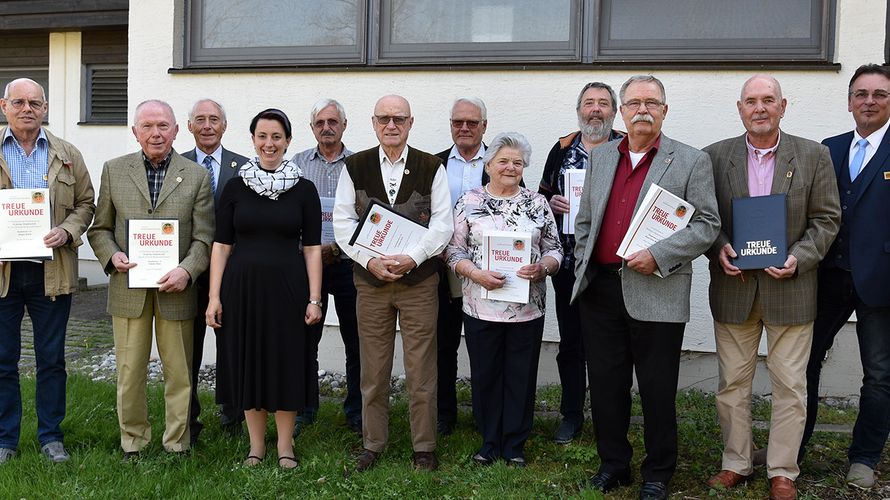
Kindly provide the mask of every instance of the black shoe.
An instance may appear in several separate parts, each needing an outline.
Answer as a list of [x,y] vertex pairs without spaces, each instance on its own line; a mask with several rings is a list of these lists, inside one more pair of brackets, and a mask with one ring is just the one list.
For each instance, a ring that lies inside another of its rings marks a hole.
[[190,434],[190,446],[193,447],[197,444],[199,436],[202,431],[204,426],[201,422],[196,420],[190,424],[189,428]]
[[477,453],[471,457],[472,461],[477,465],[482,466],[489,466],[493,464],[495,460],[491,458],[484,456],[480,453]]
[[363,427],[362,421],[359,417],[359,419],[348,420],[347,425],[349,429],[357,434],[362,435]]
[[437,431],[439,435],[444,436],[448,436],[454,432],[455,424],[456,423],[444,421],[437,421]]
[[140,457],[140,451],[132,451],[130,452],[123,452],[121,462],[126,464],[127,463],[133,463],[138,461]]
[[568,444],[572,442],[575,437],[581,430],[583,426],[583,422],[577,424],[564,419],[555,433],[553,439],[558,444]]
[[238,437],[242,435],[242,426],[241,422],[231,422],[229,423],[221,424],[221,427],[225,434],[230,437]]
[[305,427],[313,424],[315,420],[315,415],[313,414],[304,413],[304,414],[297,416],[294,428],[293,435],[294,438],[297,438]]
[[589,482],[589,486],[602,492],[606,493],[617,488],[631,484],[630,473],[627,472],[619,474],[601,471],[590,478]]
[[668,498],[667,483],[654,481],[645,481],[641,487],[639,496],[640,500],[665,500]]
[[522,457],[516,457],[505,460],[508,467],[512,467],[523,468],[527,466],[526,460]]

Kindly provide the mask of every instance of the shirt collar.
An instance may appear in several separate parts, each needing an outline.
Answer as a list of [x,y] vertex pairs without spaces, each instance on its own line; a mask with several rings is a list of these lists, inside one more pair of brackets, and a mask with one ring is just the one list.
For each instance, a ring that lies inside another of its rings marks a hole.
[[[872,149],[876,151],[880,146],[887,131],[890,126],[890,120],[888,120],[882,127],[869,135],[869,136],[865,138],[868,142]],[[854,133],[853,144],[857,143],[862,137],[854,127]]]
[[779,135],[775,145],[769,148],[756,148],[751,144],[747,132],[745,135],[746,143],[746,147],[749,155],[756,155],[760,158],[766,157],[767,155],[771,153],[775,154],[781,139],[781,131],[779,131]]
[[[459,152],[457,147],[455,143],[451,149],[449,155],[449,159],[457,159],[466,162],[463,157]],[[480,144],[479,148],[473,156],[472,156],[470,161],[479,160],[483,158],[485,152],[485,148],[484,144]]]
[[[408,151],[409,147],[406,144],[400,154],[399,158],[391,164],[395,164],[401,162],[406,163],[407,159]],[[383,146],[379,146],[378,148],[380,164],[383,165],[385,161],[389,161],[387,156],[382,147]]]
[[215,161],[217,165],[222,165],[222,148],[221,143],[212,154],[208,155],[199,148],[195,147],[196,157],[196,163],[203,166],[204,158],[208,156],[212,157]]
[[[618,149],[620,153],[630,155],[629,142],[629,136],[625,136],[618,145]],[[659,136],[651,147],[645,154],[649,154],[651,151],[653,155],[657,153],[658,149],[660,148],[660,144],[663,134],[659,134]]]
[[[10,127],[6,127],[2,142],[4,145],[11,138],[13,142],[21,147],[18,140],[12,132]],[[47,144],[48,140],[43,127],[41,127],[38,136],[36,143],[37,147],[42,147]]]
[[317,159],[329,164],[337,163],[344,159],[347,155],[347,149],[344,143],[341,142],[342,149],[340,153],[334,160],[335,161],[329,162],[320,152],[318,145],[313,149],[310,155],[310,159]]
[[[166,169],[171,161],[173,152],[171,148],[171,150],[168,154],[164,159],[160,161],[157,168],[160,169]],[[145,151],[140,151],[142,156],[143,162],[146,168],[155,168],[150,161],[144,152]]]

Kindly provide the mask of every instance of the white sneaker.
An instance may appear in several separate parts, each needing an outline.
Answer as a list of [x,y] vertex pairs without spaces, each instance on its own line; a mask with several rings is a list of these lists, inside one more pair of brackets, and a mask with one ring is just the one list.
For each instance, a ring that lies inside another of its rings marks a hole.
[[46,444],[41,449],[44,455],[53,463],[60,463],[68,461],[70,459],[70,455],[65,450],[62,442],[58,441],[54,441]]
[[849,471],[846,477],[847,484],[861,489],[869,489],[873,487],[875,483],[875,475],[873,469],[861,463],[853,463],[850,467]]

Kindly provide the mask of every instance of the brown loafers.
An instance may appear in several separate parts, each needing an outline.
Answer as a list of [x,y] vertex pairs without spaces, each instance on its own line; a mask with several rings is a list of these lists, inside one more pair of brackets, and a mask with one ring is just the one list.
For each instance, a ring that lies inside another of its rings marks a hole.
[[413,457],[413,463],[416,470],[420,470],[433,471],[437,469],[439,464],[435,453],[431,452],[414,452]]
[[742,475],[730,470],[722,470],[707,480],[706,484],[711,488],[717,488],[730,489],[736,486],[740,483],[748,481],[751,477]]
[[770,500],[797,500],[797,491],[794,481],[784,476],[776,476],[770,479]]

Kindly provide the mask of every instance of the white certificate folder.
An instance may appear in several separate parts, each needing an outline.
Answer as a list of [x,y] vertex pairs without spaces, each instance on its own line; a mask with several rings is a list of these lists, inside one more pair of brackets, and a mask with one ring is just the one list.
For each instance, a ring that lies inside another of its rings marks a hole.
[[[636,252],[645,249],[685,228],[693,215],[695,208],[691,204],[668,191],[653,183],[649,189],[632,220],[630,226],[619,247],[617,255],[624,259]],[[655,274],[661,277],[661,273],[656,270]]]
[[158,280],[179,265],[179,221],[175,219],[129,219],[127,223],[128,229],[128,241],[127,256],[130,263],[137,265],[127,271],[129,288],[159,288]]
[[421,240],[428,230],[421,224],[394,211],[387,206],[373,199],[369,204],[350,241],[350,245],[361,249],[370,253],[376,257],[401,254]]
[[0,260],[53,260],[53,249],[47,248],[43,239],[51,229],[51,211],[48,189],[1,189],[0,194]]
[[516,273],[522,267],[531,263],[531,233],[527,232],[501,231],[488,231],[483,234],[483,265],[485,270],[497,272],[505,277],[506,281],[503,287],[492,290],[487,290],[483,287],[481,292],[484,299],[528,304],[529,298],[530,281],[518,277]]

